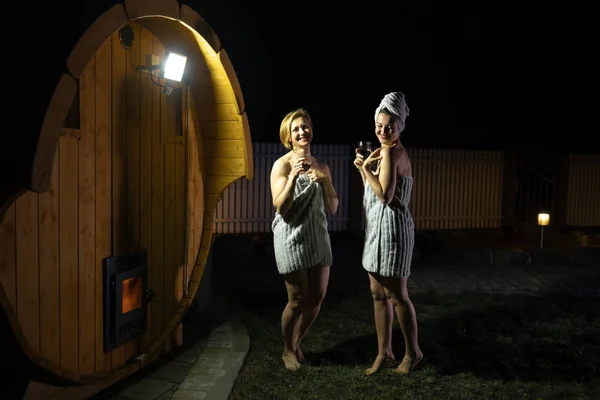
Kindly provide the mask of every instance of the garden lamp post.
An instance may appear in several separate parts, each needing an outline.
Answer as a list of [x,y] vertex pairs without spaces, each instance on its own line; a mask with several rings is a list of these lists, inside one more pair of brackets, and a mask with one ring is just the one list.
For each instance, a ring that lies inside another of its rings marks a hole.
[[544,226],[550,225],[549,224],[550,215],[547,213],[539,213],[538,216],[538,223],[541,227],[541,235],[540,248],[543,248],[544,240]]

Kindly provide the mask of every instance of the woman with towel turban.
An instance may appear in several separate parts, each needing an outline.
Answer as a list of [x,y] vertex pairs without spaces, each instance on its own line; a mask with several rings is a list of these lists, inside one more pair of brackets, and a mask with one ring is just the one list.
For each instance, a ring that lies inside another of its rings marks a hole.
[[290,370],[297,370],[304,357],[300,348],[300,343],[317,317],[328,286],[330,265],[332,264],[332,254],[326,214],[335,214],[338,206],[338,198],[331,181],[331,174],[328,165],[311,155],[310,146],[313,136],[311,116],[302,108],[289,112],[283,119],[280,126],[280,141],[289,151],[273,163],[270,179],[273,204],[276,212],[272,225],[275,257],[278,270],[284,278],[288,296],[288,301],[283,311],[281,319],[284,348],[282,359],[286,368]]
[[410,275],[414,240],[414,225],[412,216],[408,207],[413,183],[411,163],[408,155],[400,140],[400,133],[404,130],[406,118],[410,112],[402,92],[392,92],[385,96],[375,111],[375,134],[381,145],[365,158],[357,150],[354,164],[360,172],[364,185],[363,206],[365,213],[365,237],[362,260],[363,268],[369,273],[370,287],[374,303],[374,314],[378,345],[378,354],[371,368],[367,369],[366,374],[370,375],[376,372],[384,362],[389,362],[395,359],[392,350],[392,334],[393,316],[395,311],[404,337],[405,347],[405,354],[396,371],[400,373],[409,373],[422,363],[423,355],[419,346],[416,313],[407,291],[407,281]]

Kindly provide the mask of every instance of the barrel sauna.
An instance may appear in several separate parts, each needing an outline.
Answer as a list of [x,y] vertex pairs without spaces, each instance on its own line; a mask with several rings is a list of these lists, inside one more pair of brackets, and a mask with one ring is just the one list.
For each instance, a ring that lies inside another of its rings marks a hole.
[[[111,2],[79,37],[65,60],[58,60],[69,69],[58,80],[30,147],[13,151],[33,154],[26,181],[15,175],[3,182],[0,210],[0,283],[2,360],[8,364],[22,354],[29,366],[27,393],[31,399],[60,394],[70,398],[86,398],[154,361],[161,354],[182,344],[181,321],[200,285],[211,242],[214,211],[222,192],[238,178],[252,179],[252,152],[249,126],[242,95],[233,67],[212,28],[191,8],[176,1],[139,1]],[[153,55],[162,60],[166,51],[175,51],[188,56],[182,83],[173,83],[173,93],[165,95],[163,79],[137,68]],[[127,316],[126,307],[141,313],[133,329],[130,321],[114,337],[120,326],[106,315]]]

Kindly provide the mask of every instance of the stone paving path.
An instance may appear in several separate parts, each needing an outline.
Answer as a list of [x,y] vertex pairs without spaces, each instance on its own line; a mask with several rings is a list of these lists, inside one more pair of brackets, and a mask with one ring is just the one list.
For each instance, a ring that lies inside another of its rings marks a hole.
[[155,399],[159,400],[176,399],[227,399],[245,359],[250,344],[247,332],[241,321],[234,315],[216,327],[208,336],[172,360],[141,379],[137,380],[134,378],[116,385],[95,396],[94,400],[106,399],[123,400],[146,400]]

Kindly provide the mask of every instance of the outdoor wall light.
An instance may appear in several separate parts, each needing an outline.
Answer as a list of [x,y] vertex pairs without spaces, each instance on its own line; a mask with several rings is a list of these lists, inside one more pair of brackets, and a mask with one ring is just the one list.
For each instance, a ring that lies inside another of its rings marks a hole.
[[544,242],[544,226],[548,226],[549,225],[550,215],[547,213],[539,213],[538,216],[538,223],[541,227],[541,233],[540,248],[543,248]]
[[165,52],[164,69],[164,78],[168,80],[179,82],[181,82],[184,71],[187,59],[187,57],[183,55],[177,53],[171,52]]
[[[147,55],[147,65],[140,66],[136,67],[138,71],[144,71],[149,72],[149,75],[152,82],[158,86],[164,89],[164,94],[167,95],[171,94],[173,89],[171,85],[172,81],[181,82],[187,60],[187,56],[177,53],[169,51],[165,51],[165,56],[163,62],[159,63],[158,56],[152,55]],[[157,75],[167,81],[164,86],[159,83],[154,81],[152,75]]]

